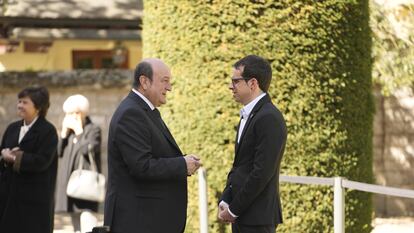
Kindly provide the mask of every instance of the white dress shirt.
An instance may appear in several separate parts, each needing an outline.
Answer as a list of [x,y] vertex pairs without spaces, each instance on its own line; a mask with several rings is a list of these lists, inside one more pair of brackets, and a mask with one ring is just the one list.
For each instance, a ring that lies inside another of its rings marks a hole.
[[133,92],[137,94],[137,95],[147,103],[151,110],[154,110],[155,108],[153,104],[142,94],[138,91],[134,89],[132,89]]
[[237,143],[239,143],[245,125],[249,117],[251,112],[259,100],[262,98],[266,95],[266,93],[262,93],[249,103],[243,107],[240,111],[240,114],[241,120],[239,128],[238,133]]
[[23,119],[23,126],[21,126],[19,136],[18,142],[19,144],[25,135],[33,125],[36,121],[38,119],[38,115],[29,125],[26,125],[26,123]]

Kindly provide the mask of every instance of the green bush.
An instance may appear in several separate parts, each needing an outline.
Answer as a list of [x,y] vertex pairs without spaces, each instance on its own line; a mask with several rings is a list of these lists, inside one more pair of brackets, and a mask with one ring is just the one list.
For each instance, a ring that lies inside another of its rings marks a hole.
[[[235,130],[239,118],[238,111],[241,107],[234,102],[228,89],[233,63],[244,55],[255,54],[268,58],[272,65],[274,78],[270,90],[271,98],[284,114],[288,127],[288,143],[282,165],[282,173],[286,175],[329,177],[342,176],[352,180],[367,182],[372,182],[372,131],[373,103],[371,93],[371,63],[370,56],[371,42],[368,24],[368,0],[349,0],[303,1],[292,0],[274,1],[225,0],[209,1],[144,1],[143,37],[144,57],[159,57],[172,67],[173,89],[168,98],[169,102],[162,110],[163,116],[184,152],[200,154],[208,173],[209,208],[210,232],[230,232],[229,227],[219,224],[216,217],[217,201],[233,161]],[[284,221],[277,232],[301,233],[308,232],[333,232],[333,194],[331,188],[318,186],[281,184]],[[351,191],[346,194],[346,216],[347,232],[370,232],[371,215],[372,211],[370,194]],[[198,217],[197,178],[189,178],[189,197],[188,220],[186,232],[197,232],[199,223]]]

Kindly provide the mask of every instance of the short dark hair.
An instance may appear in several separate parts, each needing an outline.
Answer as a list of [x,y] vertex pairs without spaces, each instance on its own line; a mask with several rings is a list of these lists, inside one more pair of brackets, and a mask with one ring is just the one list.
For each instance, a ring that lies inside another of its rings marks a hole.
[[140,82],[139,79],[141,75],[148,77],[151,81],[152,83],[153,77],[153,70],[151,64],[145,61],[143,61],[138,64],[135,69],[134,76],[133,87],[139,88],[138,87],[140,86]]
[[245,57],[236,62],[233,66],[235,68],[244,67],[242,74],[242,78],[249,79],[254,78],[258,81],[260,89],[265,92],[267,92],[269,88],[272,76],[271,66],[270,65],[268,61],[261,57],[254,55],[249,55]]
[[28,87],[24,89],[18,93],[18,98],[21,99],[19,98],[29,97],[34,104],[35,108],[39,111],[39,116],[44,117],[47,115],[47,112],[50,105],[49,97],[49,93],[46,87],[42,86],[35,86],[31,87]]

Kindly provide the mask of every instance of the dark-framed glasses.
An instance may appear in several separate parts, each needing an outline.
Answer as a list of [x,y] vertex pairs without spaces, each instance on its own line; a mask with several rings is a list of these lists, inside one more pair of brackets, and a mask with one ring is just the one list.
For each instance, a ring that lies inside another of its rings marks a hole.
[[237,78],[233,77],[231,78],[231,82],[234,88],[234,86],[238,83],[240,83],[238,82],[242,80],[246,80],[246,81],[251,79],[252,78],[239,77]]

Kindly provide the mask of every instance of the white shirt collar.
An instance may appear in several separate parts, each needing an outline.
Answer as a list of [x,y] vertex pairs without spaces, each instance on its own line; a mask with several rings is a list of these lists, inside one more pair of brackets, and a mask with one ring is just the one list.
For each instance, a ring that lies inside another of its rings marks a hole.
[[144,100],[150,108],[152,110],[156,109],[155,108],[153,104],[141,93],[133,88],[132,91],[137,94],[140,98]]
[[26,125],[26,123],[23,119],[23,126],[21,127],[24,127],[31,128],[38,118],[38,116],[36,116],[32,122],[28,125]]
[[266,94],[267,93],[262,93],[249,103],[243,107],[240,111],[240,115],[242,118],[247,120],[251,112],[259,100],[265,96]]

